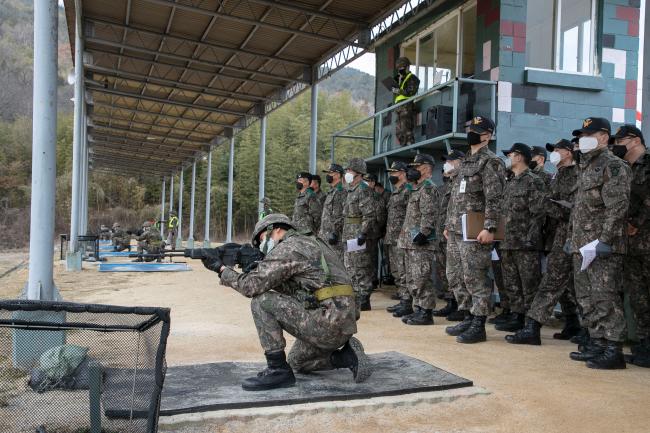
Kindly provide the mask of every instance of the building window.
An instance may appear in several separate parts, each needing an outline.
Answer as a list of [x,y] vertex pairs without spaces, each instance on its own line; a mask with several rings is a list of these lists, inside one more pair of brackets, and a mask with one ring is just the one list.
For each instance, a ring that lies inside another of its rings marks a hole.
[[526,45],[526,63],[527,67],[577,73],[591,74],[595,72],[594,64],[595,42],[595,26],[596,0],[536,0],[527,2]]
[[411,71],[417,75],[420,80],[419,92],[423,92],[459,76],[458,70],[463,72],[459,75],[464,77],[473,75],[475,67],[476,6],[475,2],[470,2],[435,22],[434,24],[415,36],[405,41],[401,46],[401,55],[408,57],[412,61]]

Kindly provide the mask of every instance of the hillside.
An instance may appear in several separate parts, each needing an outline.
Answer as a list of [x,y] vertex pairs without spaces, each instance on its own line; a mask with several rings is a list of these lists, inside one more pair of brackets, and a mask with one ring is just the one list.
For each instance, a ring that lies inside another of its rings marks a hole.
[[320,83],[320,90],[330,93],[348,92],[351,95],[353,103],[361,109],[364,113],[370,114],[374,112],[375,77],[353,68],[344,68]]

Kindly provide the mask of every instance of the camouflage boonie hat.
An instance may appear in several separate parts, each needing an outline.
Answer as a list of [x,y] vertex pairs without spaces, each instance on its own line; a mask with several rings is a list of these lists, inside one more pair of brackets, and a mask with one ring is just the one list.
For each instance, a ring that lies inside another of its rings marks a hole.
[[367,174],[367,169],[366,164],[364,160],[360,158],[352,158],[349,162],[348,167],[347,165],[346,170],[351,170],[357,173],[363,174]]
[[278,213],[274,213],[266,216],[262,219],[256,223],[252,237],[251,244],[256,247],[258,247],[260,243],[258,239],[261,233],[266,230],[271,226],[278,224],[289,226],[291,228],[296,229],[290,219],[286,215]]
[[399,67],[400,65],[404,65],[407,67],[411,66],[411,62],[409,58],[404,56],[400,57],[399,57],[396,62],[396,66]]
[[263,197],[259,202],[263,204],[270,205],[271,202],[269,201],[271,200],[266,197]]

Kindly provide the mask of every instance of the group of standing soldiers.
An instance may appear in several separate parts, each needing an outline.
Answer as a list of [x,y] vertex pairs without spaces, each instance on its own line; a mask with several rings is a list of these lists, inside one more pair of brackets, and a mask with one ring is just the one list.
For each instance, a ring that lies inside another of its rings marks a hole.
[[[542,148],[516,143],[504,153],[506,162],[487,148],[495,129],[494,121],[484,117],[475,117],[468,128],[468,154],[455,150],[444,156],[443,185],[433,183],[434,157],[420,152],[410,164],[395,161],[387,171],[393,192],[385,192],[361,159],[353,158],[346,167],[332,163],[325,172],[330,189],[325,195],[320,190],[320,179],[304,172],[297,176],[298,193],[292,222],[300,229],[312,232],[342,255],[361,311],[371,310],[370,295],[377,284],[377,254],[382,240],[400,303],[387,309],[407,325],[432,325],[434,315],[460,322],[445,329],[459,343],[486,342],[486,323],[491,310],[494,285],[498,287],[501,313],[489,320],[500,331],[513,332],[504,338],[510,343],[541,345],[540,328],[550,319],[559,301],[566,325],[554,338],[571,340],[580,345],[570,358],[587,362],[587,367],[605,369],[626,368],[621,345],[627,336],[622,294],[628,292],[640,342],[634,345],[626,361],[650,368],[650,160],[641,131],[632,125],[622,126],[613,136],[607,119],[587,118],[571,140],[563,139]],[[475,239],[466,239],[464,223],[468,213],[480,213],[484,222]],[[557,168],[553,175],[543,170],[549,152],[549,162]],[[434,293],[434,270],[441,284],[441,293]],[[445,307],[434,311],[437,297],[447,300]],[[590,250],[595,258],[587,264]],[[495,239],[501,225],[504,232]]]

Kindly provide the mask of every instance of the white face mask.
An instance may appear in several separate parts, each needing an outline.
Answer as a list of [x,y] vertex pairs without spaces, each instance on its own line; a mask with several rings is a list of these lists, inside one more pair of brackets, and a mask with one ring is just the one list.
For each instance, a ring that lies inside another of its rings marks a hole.
[[444,173],[448,173],[452,171],[454,168],[454,167],[451,163],[447,162],[445,162],[443,166],[443,169]]
[[264,255],[268,255],[271,251],[274,248],[275,244],[274,240],[267,235],[267,236],[260,244],[260,250]]
[[587,153],[592,151],[598,147],[598,141],[595,137],[585,136],[586,137],[581,137],[579,140],[579,148],[582,154]]
[[347,184],[351,184],[353,182],[355,175],[351,173],[346,173],[344,177],[345,181]]
[[552,151],[549,157],[549,161],[554,165],[556,166],[560,163],[561,159],[561,156],[559,152],[555,151]]
[[512,162],[513,162],[511,158],[509,157],[507,157],[505,161],[505,165],[507,170],[510,170],[512,167]]

